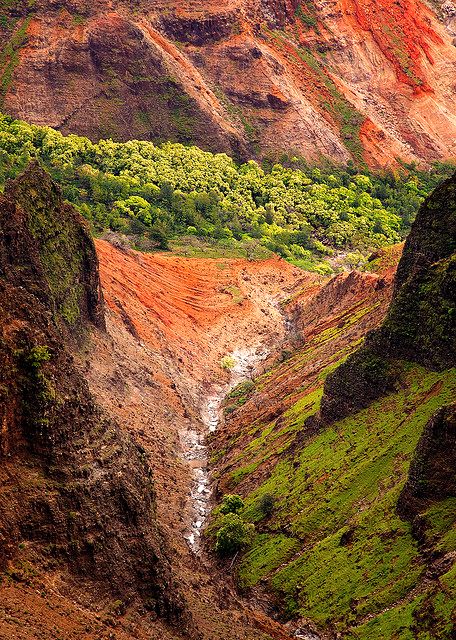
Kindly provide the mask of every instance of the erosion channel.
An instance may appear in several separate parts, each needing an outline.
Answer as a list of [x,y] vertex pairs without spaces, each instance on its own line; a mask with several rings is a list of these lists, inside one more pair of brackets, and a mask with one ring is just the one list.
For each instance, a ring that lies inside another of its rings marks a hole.
[[269,353],[264,347],[235,349],[232,354],[234,365],[231,370],[231,376],[228,384],[219,384],[213,386],[208,396],[204,399],[201,411],[201,420],[203,429],[199,431],[192,429],[181,431],[180,436],[185,459],[189,462],[192,469],[192,483],[190,495],[190,506],[191,522],[186,536],[189,546],[197,554],[199,550],[201,533],[207,516],[210,510],[211,490],[210,475],[208,465],[208,453],[206,443],[207,434],[216,431],[222,418],[221,411],[221,404],[229,391],[245,380],[252,378],[259,363],[267,358]]

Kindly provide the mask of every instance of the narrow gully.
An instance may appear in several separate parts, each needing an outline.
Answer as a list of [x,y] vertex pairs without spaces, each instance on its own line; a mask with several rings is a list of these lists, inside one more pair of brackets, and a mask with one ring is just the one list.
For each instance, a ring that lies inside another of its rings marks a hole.
[[209,395],[204,400],[201,411],[202,430],[191,429],[181,432],[181,443],[185,459],[189,464],[192,470],[192,480],[189,501],[190,523],[185,536],[190,548],[195,554],[199,554],[201,534],[206,520],[211,508],[211,490],[210,475],[208,465],[208,451],[206,443],[207,435],[216,431],[220,423],[221,417],[221,404],[228,393],[240,383],[254,376],[256,368],[260,362],[267,358],[270,353],[261,346],[251,348],[237,349],[231,353],[235,363],[231,371],[231,378],[229,384],[219,385],[214,384]]

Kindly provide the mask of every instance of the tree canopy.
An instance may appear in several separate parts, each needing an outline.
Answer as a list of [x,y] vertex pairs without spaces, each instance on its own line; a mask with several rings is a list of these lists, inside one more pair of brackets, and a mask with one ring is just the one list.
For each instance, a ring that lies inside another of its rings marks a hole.
[[90,222],[95,233],[108,229],[128,235],[148,238],[152,245],[164,250],[170,239],[191,235],[209,239],[228,250],[237,244],[274,251],[298,265],[324,272],[331,269],[324,259],[334,253],[365,255],[375,248],[400,241],[409,229],[419,205],[430,190],[455,167],[441,163],[426,171],[420,171],[412,166],[404,166],[401,170],[378,173],[359,173],[355,167],[326,166],[320,169],[309,166],[298,158],[284,158],[281,163],[265,162],[261,165],[252,160],[238,166],[228,155],[206,152],[194,146],[166,143],[158,146],[150,142],[134,140],[124,143],[102,140],[97,143],[75,135],[65,136],[49,127],[33,126],[0,114],[0,184],[19,173],[31,159],[38,159],[61,186],[65,196]]

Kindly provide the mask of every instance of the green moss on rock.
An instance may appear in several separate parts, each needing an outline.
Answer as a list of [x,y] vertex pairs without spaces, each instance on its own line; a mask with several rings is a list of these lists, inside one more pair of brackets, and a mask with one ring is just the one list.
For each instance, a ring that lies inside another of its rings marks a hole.
[[456,363],[456,175],[445,181],[428,197],[421,207],[405,245],[403,254],[398,267],[393,298],[383,325],[366,337],[365,344],[327,379],[319,417],[313,419],[318,423],[329,423],[365,406],[391,389],[398,374],[393,363],[397,359],[412,361],[437,370],[453,367]]
[[101,289],[98,272],[98,262],[94,245],[85,222],[75,209],[63,201],[59,188],[53,183],[50,176],[35,162],[17,180],[7,183],[0,213],[3,230],[2,237],[4,241],[0,257],[0,269],[2,261],[12,279],[32,289],[37,298],[52,308],[55,321],[75,334],[81,334],[86,320],[102,328],[104,320]]

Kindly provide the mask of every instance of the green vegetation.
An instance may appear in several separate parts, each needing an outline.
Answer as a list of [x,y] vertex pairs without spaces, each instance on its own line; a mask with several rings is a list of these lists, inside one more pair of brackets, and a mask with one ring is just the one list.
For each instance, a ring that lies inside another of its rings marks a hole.
[[224,292],[232,296],[233,302],[235,304],[240,304],[242,303],[244,299],[241,291],[238,287],[234,286],[229,286],[224,289]]
[[220,362],[220,367],[225,370],[229,370],[233,369],[236,364],[236,363],[235,359],[231,356],[229,355],[225,355],[227,356],[223,356]]
[[26,400],[24,403],[24,409],[25,415],[33,436],[42,435],[49,422],[49,411],[56,398],[56,393],[51,380],[45,373],[45,365],[52,360],[52,354],[50,348],[46,345],[36,345],[30,348],[18,350],[15,354],[23,374],[23,381],[26,391]]
[[78,14],[74,14],[72,18],[72,21],[74,25],[78,26],[84,24],[86,20],[86,18],[84,15]]
[[437,541],[436,547],[440,551],[451,551],[456,549],[456,497],[445,499],[443,502],[433,506],[426,512],[426,520],[429,526],[427,533],[430,542]]
[[225,515],[222,521],[221,526],[217,532],[215,549],[218,554],[222,556],[226,556],[233,555],[243,548],[247,547],[251,542],[254,532],[254,524],[246,523],[238,514],[229,512]]
[[395,343],[405,353],[415,354],[415,358],[438,367],[444,367],[454,361],[456,338],[456,310],[454,298],[454,291],[456,287],[456,253],[451,256],[436,262],[425,271],[417,275],[402,287],[391,306],[384,324],[384,330],[394,337]]
[[15,193],[16,201],[28,214],[26,219],[29,231],[37,242],[42,272],[47,284],[50,303],[54,309],[55,317],[63,320],[75,328],[81,312],[80,305],[84,290],[80,275],[81,270],[96,256],[90,254],[94,249],[88,238],[84,241],[85,230],[75,224],[71,213],[62,216],[62,202],[50,178],[41,171],[31,174],[28,179],[17,183]]
[[25,358],[26,365],[35,373],[38,374],[43,364],[47,362],[51,359],[51,355],[49,349],[46,345],[39,345],[32,348]]
[[[437,581],[425,581],[426,566],[409,524],[401,520],[396,513],[397,499],[406,479],[409,463],[423,428],[438,407],[451,402],[456,392],[456,371],[432,372],[413,364],[402,362],[400,389],[373,403],[367,408],[302,441],[304,421],[318,408],[322,385],[326,376],[337,364],[336,360],[320,373],[317,386],[295,391],[296,400],[280,417],[267,424],[248,424],[231,444],[236,450],[226,452],[230,477],[238,475],[238,487],[245,504],[239,514],[242,520],[257,523],[257,532],[249,548],[243,552],[238,569],[239,584],[245,588],[254,587],[260,580],[279,597],[288,616],[306,616],[323,628],[330,623],[347,638],[361,640],[392,640],[449,638],[456,604],[455,569],[450,569]],[[456,551],[456,501],[452,498],[433,505],[423,516],[423,528],[428,544],[444,552]],[[260,392],[271,377],[277,381],[316,356],[315,350],[328,339],[319,337],[309,346],[254,382]],[[265,520],[264,503],[273,507]],[[238,445],[239,438],[248,444]]]
[[22,21],[0,53],[0,104],[2,104],[4,98],[10,86],[14,71],[19,62],[19,56],[18,52],[25,43],[27,36],[27,30],[31,20],[31,15]]
[[239,495],[235,494],[228,494],[223,497],[222,504],[220,508],[220,513],[225,514],[232,513],[236,513],[240,511],[244,507],[244,503],[242,499]]
[[299,3],[295,12],[295,14],[300,20],[303,24],[309,28],[317,29],[318,25],[318,22],[313,4],[307,0],[307,1]]
[[252,160],[240,166],[224,154],[212,154],[196,148],[170,143],[157,146],[150,142],[134,141],[124,143],[102,140],[97,144],[78,136],[64,136],[50,128],[34,126],[0,115],[0,185],[23,170],[31,159],[37,158],[60,185],[64,195],[90,222],[96,234],[108,229],[130,237],[134,245],[146,250],[174,248],[188,255],[206,254],[206,244],[215,256],[230,255],[256,258],[274,251],[300,266],[331,274],[330,260],[334,253],[364,256],[375,248],[396,242],[405,235],[423,198],[453,167],[448,164],[439,164],[428,171],[419,171],[409,165],[400,171],[377,174],[360,174],[354,166],[313,168],[298,158],[282,158],[282,164],[266,162],[261,166]]
[[237,385],[228,395],[227,397],[231,399],[237,399],[237,400],[241,399],[245,400],[249,394],[255,387],[255,386],[252,380],[245,380]]
[[247,380],[237,385],[227,396],[229,403],[225,405],[224,410],[224,415],[228,415],[244,404],[247,400],[250,395],[250,393],[254,390],[255,386],[252,380]]
[[274,510],[275,504],[275,499],[273,495],[268,493],[265,493],[260,497],[258,507],[259,511],[266,517],[270,516]]

